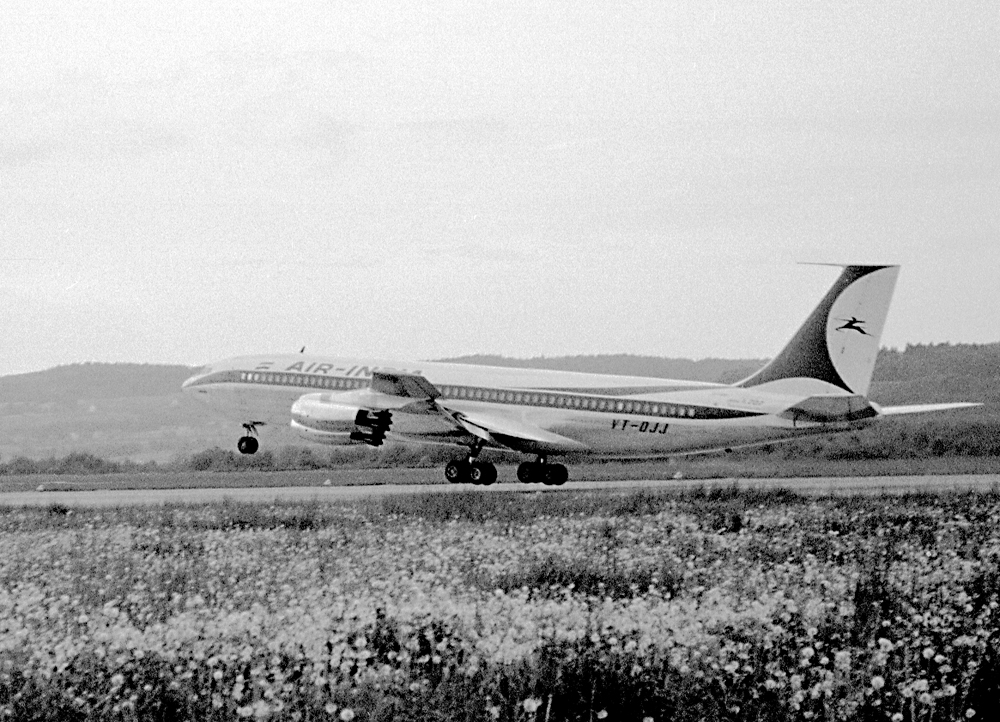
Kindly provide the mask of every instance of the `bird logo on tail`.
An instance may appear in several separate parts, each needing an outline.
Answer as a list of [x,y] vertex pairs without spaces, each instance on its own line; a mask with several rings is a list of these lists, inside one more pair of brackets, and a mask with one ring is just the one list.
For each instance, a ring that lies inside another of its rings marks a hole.
[[838,327],[834,330],[841,331],[850,330],[858,332],[863,335],[871,335],[860,325],[866,323],[866,322],[853,316],[849,319],[839,318],[837,320],[846,322],[841,326]]

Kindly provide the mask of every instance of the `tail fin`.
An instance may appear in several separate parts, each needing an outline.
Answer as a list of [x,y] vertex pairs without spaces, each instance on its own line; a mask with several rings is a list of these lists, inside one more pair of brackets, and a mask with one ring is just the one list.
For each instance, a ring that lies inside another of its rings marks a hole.
[[743,387],[766,385],[777,392],[814,394],[838,394],[847,393],[867,396],[881,336],[900,266],[855,266],[846,266],[837,281],[784,349],[762,369],[737,385]]

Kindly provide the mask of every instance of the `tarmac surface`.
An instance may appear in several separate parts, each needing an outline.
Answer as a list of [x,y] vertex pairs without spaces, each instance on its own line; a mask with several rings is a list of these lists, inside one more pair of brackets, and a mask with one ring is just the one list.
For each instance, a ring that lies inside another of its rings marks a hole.
[[280,487],[141,489],[83,491],[64,490],[14,491],[0,494],[0,504],[8,506],[45,506],[58,504],[83,507],[107,507],[170,504],[192,504],[229,501],[270,503],[276,501],[346,501],[364,498],[375,498],[393,494],[448,493],[473,490],[485,493],[564,493],[577,491],[608,490],[626,491],[635,489],[674,490],[736,486],[749,489],[786,489],[806,495],[864,495],[977,491],[1000,491],[1000,475],[962,475],[786,478],[778,479],[701,479],[594,481],[571,481],[561,487],[502,482],[485,488],[464,484],[387,484],[340,486],[333,485],[287,486]]

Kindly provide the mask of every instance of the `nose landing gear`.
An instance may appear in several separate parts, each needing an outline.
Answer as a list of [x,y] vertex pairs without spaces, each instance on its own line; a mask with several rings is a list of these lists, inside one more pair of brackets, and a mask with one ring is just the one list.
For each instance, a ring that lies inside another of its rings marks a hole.
[[237,449],[241,454],[250,455],[256,453],[259,447],[259,443],[256,437],[257,431],[257,426],[263,426],[265,422],[254,421],[242,424],[247,433],[237,441]]

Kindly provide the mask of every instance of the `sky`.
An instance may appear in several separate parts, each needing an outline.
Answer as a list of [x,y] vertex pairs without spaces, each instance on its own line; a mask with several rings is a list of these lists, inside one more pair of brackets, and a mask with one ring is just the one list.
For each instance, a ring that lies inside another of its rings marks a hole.
[[419,361],[481,352],[519,357],[620,353],[692,358],[761,358],[775,355],[836,278],[836,268],[797,265],[806,262],[903,264],[882,344],[1000,342],[1000,42],[1000,7],[995,2],[748,0],[646,2],[457,0],[367,3],[330,0],[90,0],[7,0],[0,35],[0,375],[89,360],[198,364],[245,353],[308,352]]

